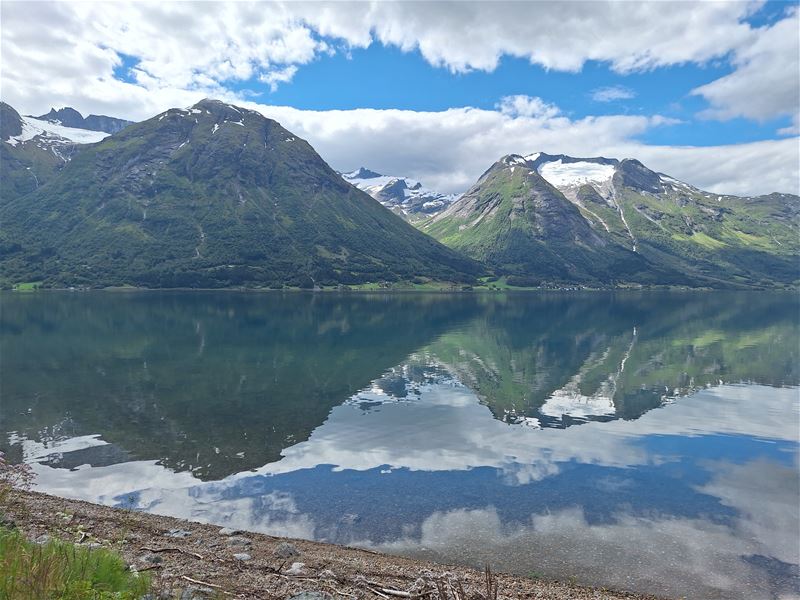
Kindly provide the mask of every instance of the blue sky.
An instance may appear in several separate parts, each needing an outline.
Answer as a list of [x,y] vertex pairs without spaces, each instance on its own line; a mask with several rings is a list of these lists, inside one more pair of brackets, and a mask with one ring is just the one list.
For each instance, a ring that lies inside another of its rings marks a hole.
[[[746,142],[774,138],[776,130],[790,125],[791,119],[787,116],[762,121],[738,118],[723,122],[695,117],[709,105],[704,99],[690,94],[691,90],[733,72],[730,64],[721,60],[709,65],[681,65],[622,75],[613,72],[607,64],[589,61],[579,73],[549,71],[522,58],[504,57],[494,72],[477,71],[454,73],[426,62],[418,51],[403,52],[396,48],[375,44],[368,48],[322,57],[298,70],[290,83],[280,85],[274,92],[257,80],[236,83],[235,89],[258,93],[252,98],[260,102],[317,110],[369,108],[435,111],[464,106],[493,109],[503,97],[518,94],[539,97],[560,107],[565,114],[575,119],[595,115],[636,114],[643,115],[658,114],[680,120],[680,124],[652,129],[639,138],[648,143],[664,144],[713,145]],[[593,93],[599,89],[620,86],[636,95],[632,98],[601,102],[593,100]]]
[[40,114],[52,107],[71,106],[83,112],[143,120],[172,107],[188,106],[208,96],[256,109],[309,141],[334,168],[347,171],[362,165],[388,174],[407,175],[446,192],[462,191],[503,154],[541,151],[586,156],[637,157],[651,167],[712,191],[744,194],[800,190],[800,20],[797,2],[753,1],[571,2],[261,2],[141,3],[25,2],[7,0],[2,3],[2,98],[25,114]]
[[[705,99],[691,92],[696,88],[730,74],[735,70],[728,56],[701,63],[686,63],[621,74],[614,71],[608,62],[588,60],[578,72],[550,70],[521,57],[502,56],[496,68],[490,72],[481,70],[458,72],[430,64],[417,49],[404,51],[395,46],[373,43],[365,48],[351,48],[334,38],[317,35],[318,40],[330,45],[333,51],[317,55],[314,60],[299,67],[290,80],[271,86],[255,76],[242,80],[231,78],[224,82],[228,89],[259,103],[283,105],[305,110],[398,109],[416,111],[438,111],[465,106],[493,110],[504,97],[520,94],[540,98],[559,107],[564,115],[575,119],[603,115],[660,115],[676,120],[672,124],[651,129],[636,138],[650,144],[708,146],[774,139],[776,131],[789,127],[793,121],[789,115],[757,119],[737,117],[722,121],[697,116],[710,106]],[[773,0],[764,4],[755,12],[743,20],[755,28],[771,26],[786,16],[787,8],[798,4]],[[114,69],[114,76],[121,81],[134,82],[138,58],[121,53],[121,64]],[[596,92],[605,88],[622,89],[628,97],[599,102],[595,97]]]

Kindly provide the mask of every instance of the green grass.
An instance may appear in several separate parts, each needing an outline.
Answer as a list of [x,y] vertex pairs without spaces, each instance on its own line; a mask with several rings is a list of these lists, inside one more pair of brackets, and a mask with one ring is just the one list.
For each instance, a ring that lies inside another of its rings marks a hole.
[[33,282],[29,282],[19,283],[14,285],[13,289],[17,291],[32,291],[38,289],[41,285],[43,281],[37,281]]
[[727,244],[708,235],[702,232],[696,231],[690,236],[677,233],[672,236],[675,240],[683,242],[687,241],[691,241],[709,249],[716,249],[725,247]]
[[71,600],[135,600],[150,590],[150,579],[145,575],[137,575],[129,571],[120,555],[105,549],[91,549],[54,539],[42,545],[29,541],[18,532],[0,528],[0,600],[46,600],[50,599]]

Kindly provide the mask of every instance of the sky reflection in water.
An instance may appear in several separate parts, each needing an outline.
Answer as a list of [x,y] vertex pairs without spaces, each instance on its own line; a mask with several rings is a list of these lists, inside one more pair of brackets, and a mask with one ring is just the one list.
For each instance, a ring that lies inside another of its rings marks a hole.
[[[796,302],[790,294],[716,294],[407,299],[215,296],[104,297],[16,299],[2,317],[3,353],[24,335],[15,371],[1,367],[5,408],[0,414],[11,454],[34,463],[40,488],[51,493],[270,533],[367,546],[392,552],[561,578],[677,596],[762,598],[798,596],[798,496],[798,399]],[[94,420],[98,411],[130,410],[137,405],[130,423]],[[184,390],[169,383],[182,373],[195,376]],[[147,427],[160,441],[146,448]],[[77,319],[71,327],[49,315]]]

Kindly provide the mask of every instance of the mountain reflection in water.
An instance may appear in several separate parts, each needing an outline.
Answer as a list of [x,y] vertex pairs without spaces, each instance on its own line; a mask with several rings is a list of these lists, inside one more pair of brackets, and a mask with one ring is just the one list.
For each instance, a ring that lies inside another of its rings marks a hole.
[[62,495],[272,533],[367,546],[393,552],[549,576],[670,595],[766,598],[798,594],[798,367],[797,296],[779,293],[650,293],[384,295],[186,293],[4,295],[0,326],[3,450],[34,464],[40,489]]

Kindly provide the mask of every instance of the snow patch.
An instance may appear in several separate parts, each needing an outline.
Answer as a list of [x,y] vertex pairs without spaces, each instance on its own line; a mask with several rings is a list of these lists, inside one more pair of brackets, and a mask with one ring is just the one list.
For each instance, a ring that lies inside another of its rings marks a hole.
[[212,129],[212,134],[216,133],[216,132],[219,128],[219,124],[215,123],[213,128]]
[[556,161],[545,163],[539,167],[539,172],[542,177],[557,188],[564,187],[577,187],[589,183],[601,184],[608,182],[612,179],[615,169],[613,165],[608,165],[591,162],[564,162],[560,159]]
[[22,133],[17,136],[12,136],[6,141],[9,145],[14,146],[40,136],[52,142],[62,143],[69,142],[83,144],[98,142],[111,135],[105,132],[99,132],[69,127],[30,117],[21,117]]

